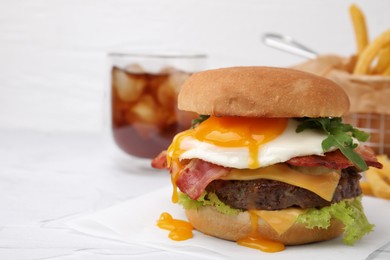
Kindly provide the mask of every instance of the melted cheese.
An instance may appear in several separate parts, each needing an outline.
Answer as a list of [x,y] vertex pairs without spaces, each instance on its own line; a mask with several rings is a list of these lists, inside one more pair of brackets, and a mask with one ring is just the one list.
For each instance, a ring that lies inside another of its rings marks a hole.
[[314,175],[304,174],[297,171],[291,168],[284,164],[277,164],[271,166],[255,169],[232,169],[229,174],[221,179],[228,180],[247,180],[260,179],[260,178],[279,181],[303,188],[309,190],[318,195],[327,201],[331,201],[332,198],[340,178],[340,174],[336,171],[321,175]]
[[295,222],[299,215],[304,213],[306,211],[305,210],[298,208],[289,208],[287,209],[270,211],[264,210],[250,210],[257,215],[266,222],[280,235],[287,231]]

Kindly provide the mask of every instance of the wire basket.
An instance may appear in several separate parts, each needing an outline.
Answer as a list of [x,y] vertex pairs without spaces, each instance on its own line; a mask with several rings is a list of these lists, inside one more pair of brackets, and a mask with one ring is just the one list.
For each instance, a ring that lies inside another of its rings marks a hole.
[[365,144],[373,149],[378,154],[386,154],[390,157],[390,115],[385,114],[371,113],[351,113],[344,116],[343,121],[357,127],[366,132],[370,134],[370,138]]
[[359,75],[351,74],[351,67],[354,63],[354,57],[344,57],[332,55],[323,55],[312,60],[293,66],[297,69],[313,73],[327,78],[333,81],[343,88],[350,100],[350,112],[345,116],[343,120],[369,133],[371,137],[365,144],[373,149],[376,154],[386,154],[390,157],[390,76],[372,75]]

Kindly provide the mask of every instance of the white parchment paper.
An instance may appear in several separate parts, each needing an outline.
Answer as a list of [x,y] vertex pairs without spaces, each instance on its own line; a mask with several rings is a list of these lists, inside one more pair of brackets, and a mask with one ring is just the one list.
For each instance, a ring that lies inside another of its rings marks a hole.
[[170,197],[173,188],[167,187],[148,194],[113,206],[94,213],[71,220],[68,224],[70,228],[89,235],[118,240],[184,254],[190,256],[198,256],[204,259],[237,259],[245,257],[245,259],[258,259],[262,257],[269,259],[317,259],[348,259],[365,259],[369,256],[375,256],[374,252],[385,245],[390,241],[390,201],[369,197],[363,197],[364,208],[370,222],[376,225],[375,231],[367,235],[353,246],[344,245],[340,238],[329,241],[307,245],[287,247],[285,251],[276,253],[266,253],[256,250],[240,246],[233,242],[213,238],[196,231],[193,238],[188,240],[179,242],[173,241],[168,238],[168,232],[157,227],[156,222],[162,212],[169,212],[174,218],[185,219],[184,212],[180,205],[172,204]]

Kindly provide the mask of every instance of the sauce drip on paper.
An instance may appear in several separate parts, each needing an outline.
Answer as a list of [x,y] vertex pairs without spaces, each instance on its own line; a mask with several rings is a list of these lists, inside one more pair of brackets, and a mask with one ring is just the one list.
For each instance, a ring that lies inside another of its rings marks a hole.
[[169,230],[170,232],[168,236],[171,239],[177,241],[181,241],[186,240],[193,237],[192,231],[193,229],[192,225],[188,222],[182,220],[174,219],[169,213],[165,212],[160,215],[160,217],[157,222],[157,226],[163,229]]

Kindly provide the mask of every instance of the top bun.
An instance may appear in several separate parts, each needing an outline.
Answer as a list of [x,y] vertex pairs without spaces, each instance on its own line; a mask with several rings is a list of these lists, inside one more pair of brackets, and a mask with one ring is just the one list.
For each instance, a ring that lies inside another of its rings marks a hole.
[[348,111],[350,103],[347,95],[342,88],[332,81],[315,75],[297,70],[256,66],[258,67],[234,67],[203,71],[192,75],[181,88],[178,99],[178,105],[179,109],[207,115],[224,116],[267,117],[339,117]]

